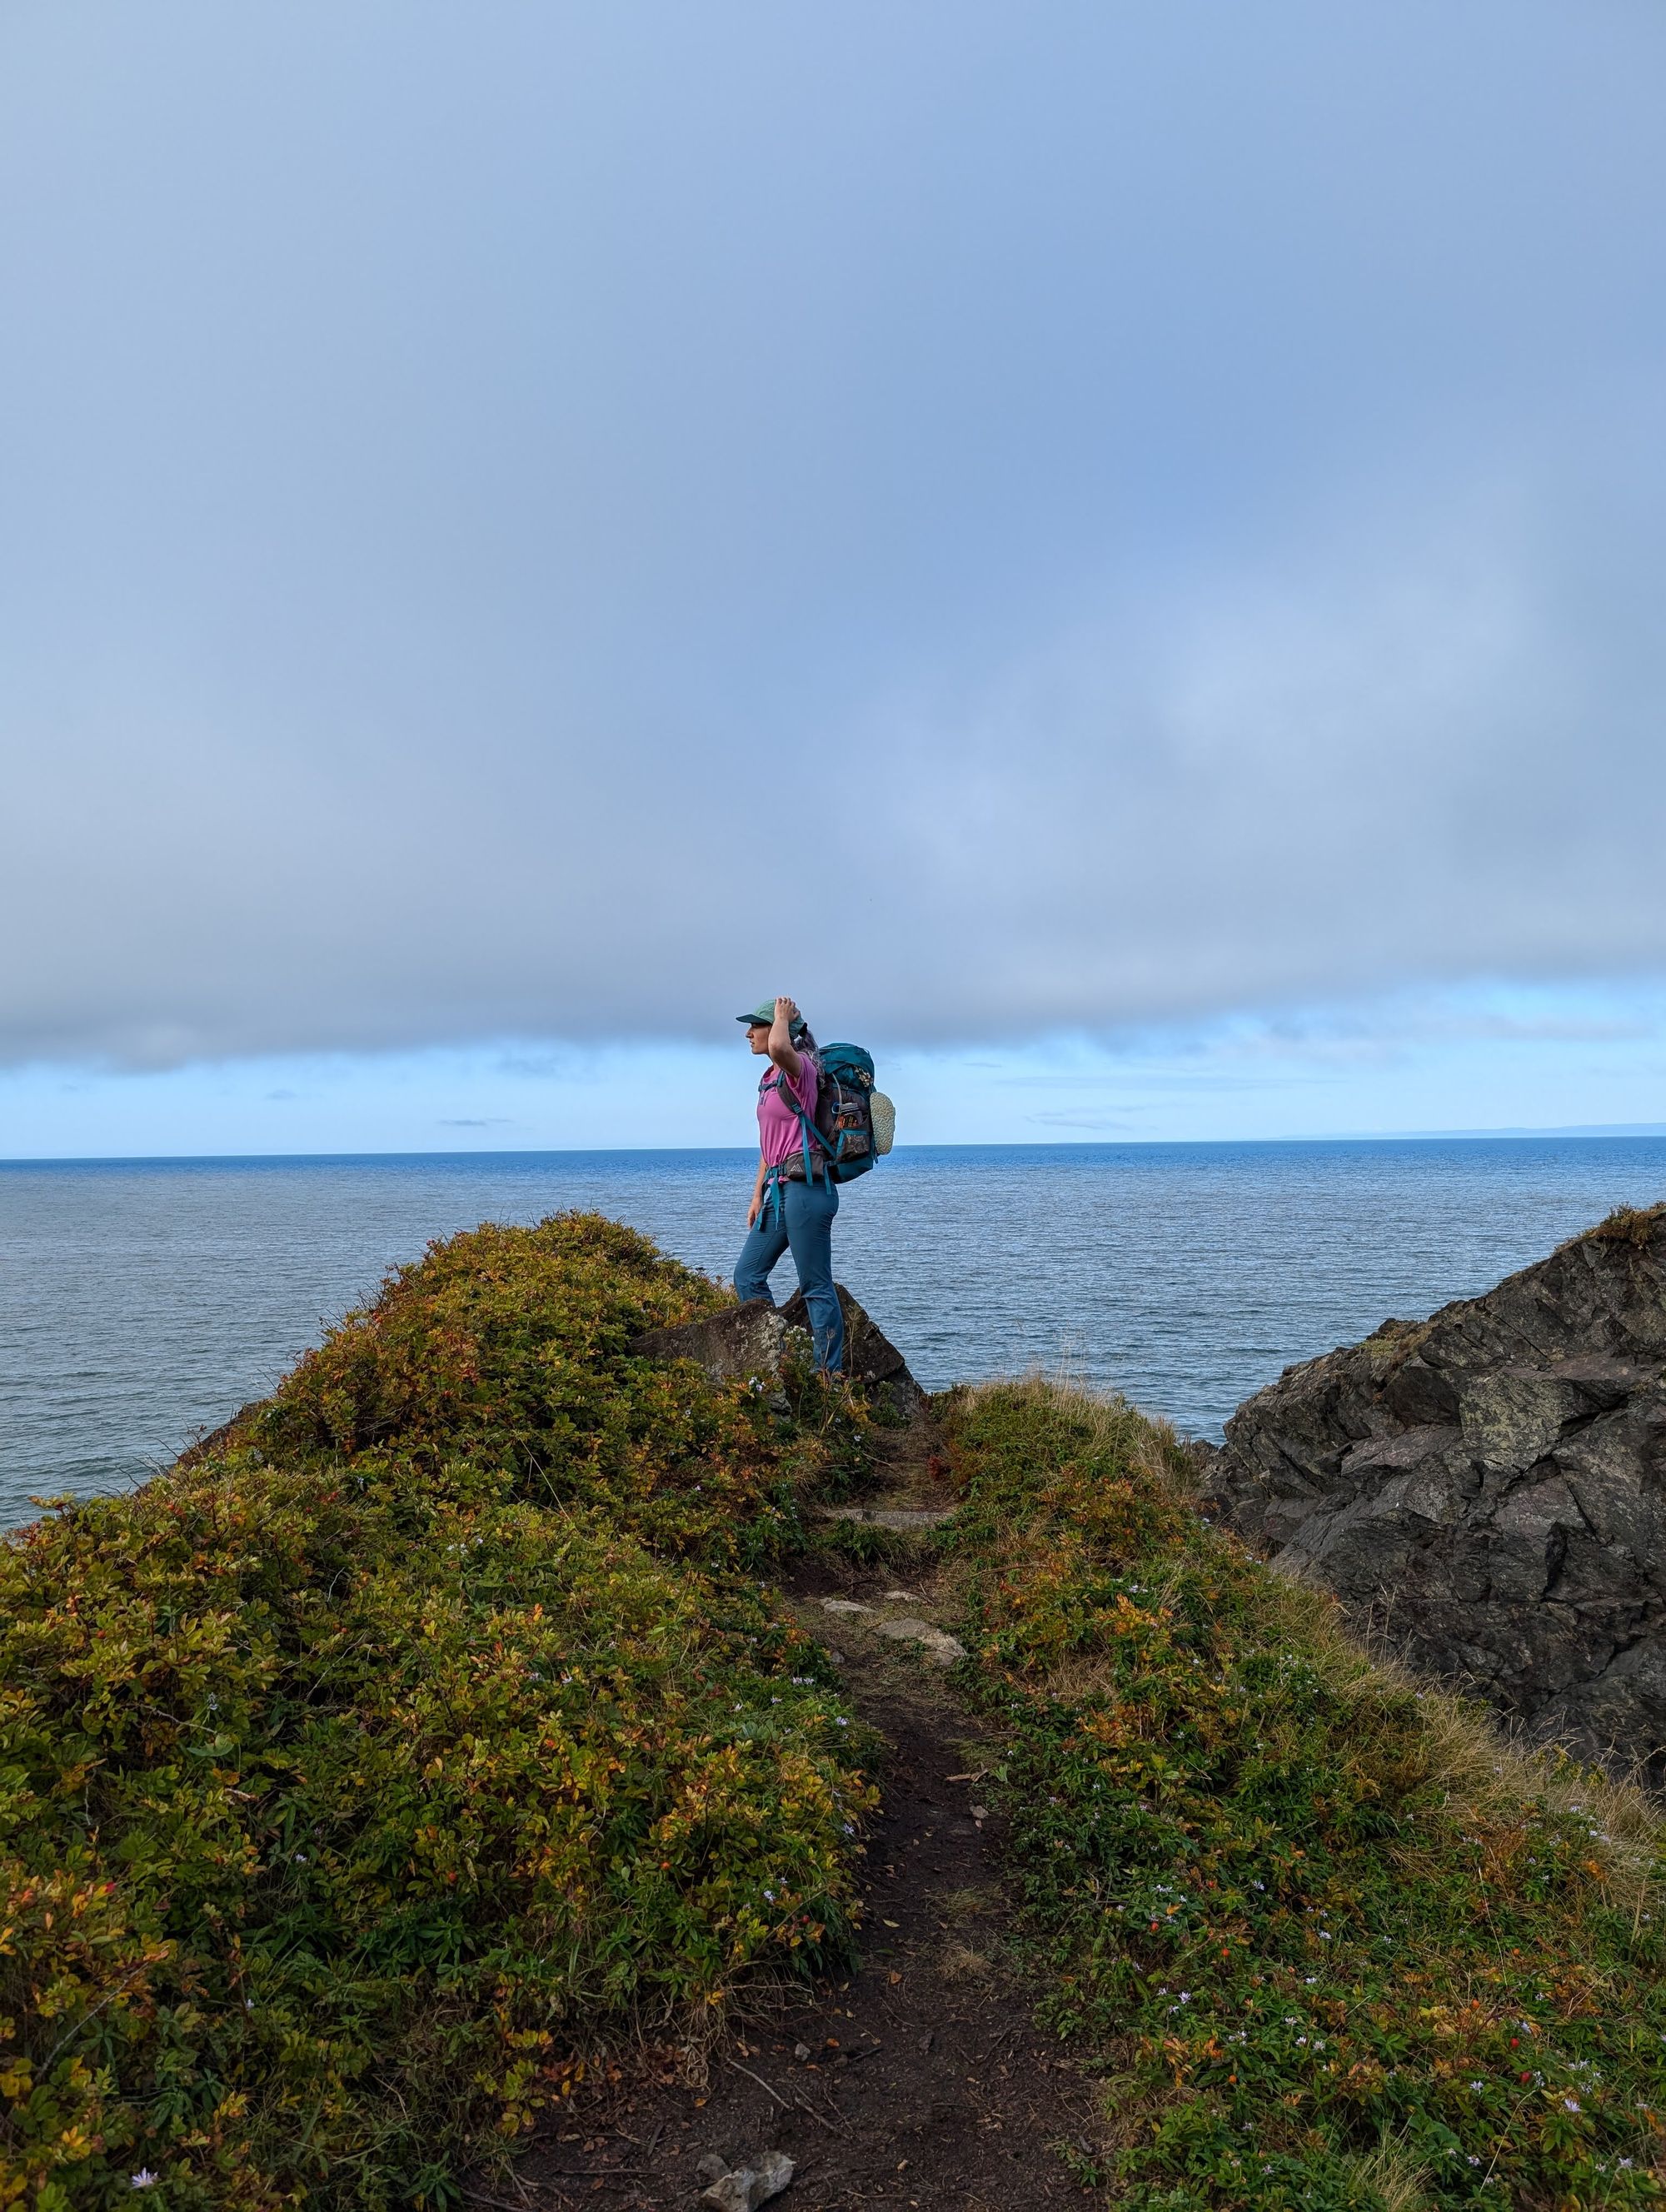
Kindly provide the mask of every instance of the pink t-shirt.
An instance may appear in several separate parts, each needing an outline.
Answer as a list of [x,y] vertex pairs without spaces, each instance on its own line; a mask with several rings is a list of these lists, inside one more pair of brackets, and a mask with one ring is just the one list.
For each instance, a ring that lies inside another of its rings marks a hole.
[[[804,1138],[802,1126],[787,1097],[777,1087],[777,1080],[787,1082],[781,1071],[773,1067],[763,1079],[757,1107],[762,1157],[766,1166],[780,1166],[796,1155],[801,1158]],[[813,1122],[819,1078],[815,1063],[808,1054],[800,1054],[800,1075],[789,1087]],[[820,1149],[812,1137],[810,1143],[812,1161],[818,1157]]]

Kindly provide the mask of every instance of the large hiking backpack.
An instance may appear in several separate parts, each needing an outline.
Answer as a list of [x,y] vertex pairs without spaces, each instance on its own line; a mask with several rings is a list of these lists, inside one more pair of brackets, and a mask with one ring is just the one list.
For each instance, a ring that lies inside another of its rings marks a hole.
[[874,1061],[864,1048],[848,1043],[833,1043],[820,1048],[815,1056],[820,1078],[813,1121],[798,1107],[785,1083],[779,1083],[782,1097],[793,1107],[804,1131],[806,1170],[810,1166],[812,1142],[825,1155],[826,1171],[836,1182],[848,1182],[866,1172],[893,1146],[896,1110],[889,1098],[875,1089]]

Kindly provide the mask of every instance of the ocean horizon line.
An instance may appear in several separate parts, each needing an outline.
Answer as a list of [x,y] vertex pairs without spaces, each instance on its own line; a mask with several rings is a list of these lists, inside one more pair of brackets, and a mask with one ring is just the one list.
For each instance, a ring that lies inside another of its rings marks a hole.
[[[1326,1133],[1270,1137],[1170,1139],[1128,1136],[1120,1138],[958,1140],[897,1145],[896,1155],[982,1152],[1074,1153],[1165,1150],[1177,1152],[1329,1146],[1485,1142],[1648,1140],[1666,1137],[1666,1121],[1486,1128]],[[323,1165],[364,1165],[380,1162],[444,1163],[712,1157],[752,1158],[753,1146],[622,1146],[398,1149],[348,1152],[241,1152],[133,1154],[21,1155],[0,1157],[0,1170],[50,1168]]]

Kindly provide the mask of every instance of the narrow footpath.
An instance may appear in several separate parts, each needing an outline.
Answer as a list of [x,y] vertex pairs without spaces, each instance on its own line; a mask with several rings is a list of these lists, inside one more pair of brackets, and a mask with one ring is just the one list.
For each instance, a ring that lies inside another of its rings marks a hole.
[[[734,2014],[701,2068],[672,2051],[648,2054],[656,2065],[624,2067],[616,2086],[592,2086],[534,2142],[510,2182],[468,2200],[522,2211],[583,2205],[599,2212],[694,2212],[711,2177],[778,2150],[793,2161],[793,2181],[767,2203],[793,2212],[854,2212],[854,2207],[931,2208],[931,2212],[1016,2212],[1090,2203],[1104,2136],[1093,2092],[1056,2039],[1033,2025],[1034,1998],[1006,1943],[1001,1821],[980,1785],[998,1749],[947,1686],[946,1593],[927,1577],[818,1561],[787,1585],[804,1624],[837,1653],[854,1711],[885,1738],[881,1808],[868,1835],[860,1968],[848,1979],[800,1993],[782,1990]],[[930,1431],[923,1422],[898,1443],[885,1489],[852,1512],[903,1528],[938,1519],[947,1507]]]

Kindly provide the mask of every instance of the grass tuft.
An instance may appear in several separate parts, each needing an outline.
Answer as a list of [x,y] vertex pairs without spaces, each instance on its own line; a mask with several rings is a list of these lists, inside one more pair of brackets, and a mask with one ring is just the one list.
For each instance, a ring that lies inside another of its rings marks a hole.
[[[1646,1207],[1619,1206],[1590,1229],[1567,1241],[1569,1245],[1588,1241],[1623,1244],[1639,1252],[1647,1249],[1663,1223],[1666,1223],[1666,1202]],[[1566,1243],[1559,1249],[1569,1249]]]

